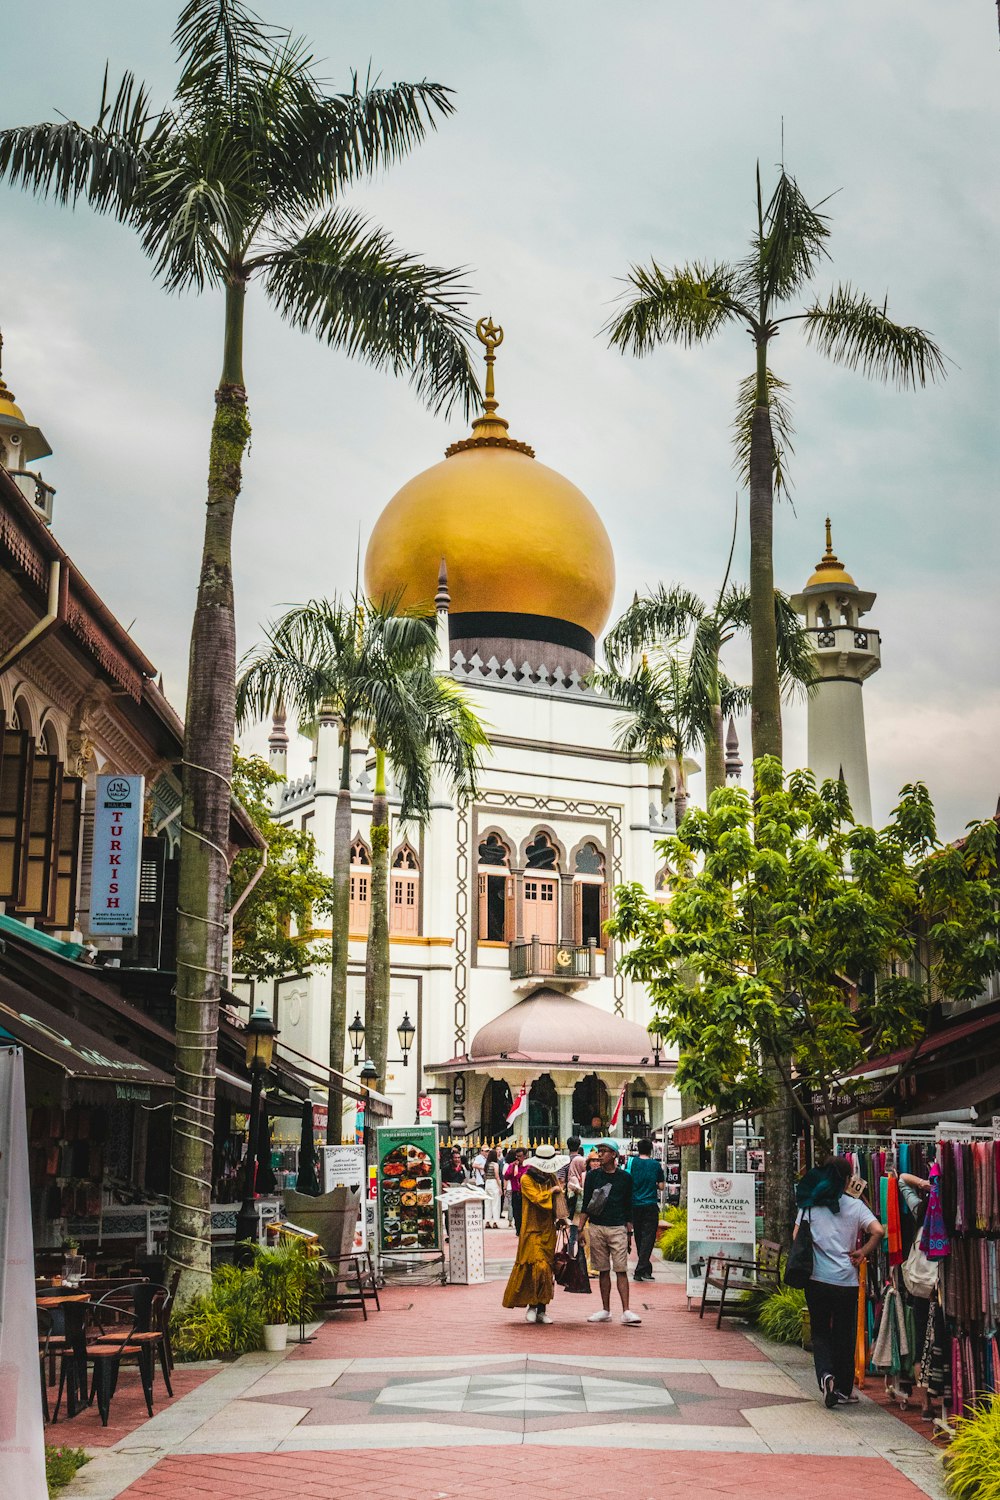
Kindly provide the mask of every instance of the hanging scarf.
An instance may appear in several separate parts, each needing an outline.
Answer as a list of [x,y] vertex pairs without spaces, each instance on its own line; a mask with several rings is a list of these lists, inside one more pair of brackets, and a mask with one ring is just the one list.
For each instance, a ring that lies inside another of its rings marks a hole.
[[888,1247],[888,1262],[890,1268],[900,1265],[904,1261],[898,1179],[893,1177],[884,1179],[886,1190],[886,1215]]
[[951,1247],[949,1237],[945,1225],[938,1188],[939,1170],[936,1164],[931,1169],[930,1180],[931,1184],[929,1200],[919,1245],[929,1260],[940,1260],[949,1255]]

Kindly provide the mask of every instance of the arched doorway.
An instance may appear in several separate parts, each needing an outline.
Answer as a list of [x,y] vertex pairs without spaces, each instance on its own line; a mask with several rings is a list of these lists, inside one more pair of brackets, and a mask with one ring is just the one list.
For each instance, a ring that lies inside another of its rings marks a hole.
[[642,1079],[636,1079],[629,1083],[626,1094],[624,1113],[624,1134],[636,1138],[642,1138],[650,1135],[651,1123],[651,1102],[647,1086]]
[[553,1081],[550,1075],[544,1074],[533,1083],[529,1092],[528,1105],[528,1136],[530,1141],[535,1141],[558,1137],[558,1095]]
[[507,1123],[507,1116],[512,1106],[512,1095],[508,1085],[503,1079],[490,1079],[484,1091],[481,1108],[481,1138],[487,1140],[505,1137],[512,1133],[512,1128]]
[[574,1089],[572,1113],[574,1133],[587,1137],[603,1134],[607,1129],[609,1109],[608,1092],[606,1087],[596,1074],[590,1074],[578,1083]]

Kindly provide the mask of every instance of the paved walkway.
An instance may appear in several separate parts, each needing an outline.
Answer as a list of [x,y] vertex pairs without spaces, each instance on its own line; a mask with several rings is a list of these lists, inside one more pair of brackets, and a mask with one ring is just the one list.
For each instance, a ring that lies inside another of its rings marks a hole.
[[[657,1265],[658,1281],[632,1289],[642,1327],[586,1324],[598,1297],[574,1297],[557,1290],[553,1326],[531,1326],[500,1306],[502,1281],[470,1288],[398,1285],[385,1290],[381,1314],[342,1313],[323,1326],[312,1342],[279,1355],[257,1354],[223,1367],[95,1458],[64,1494],[102,1500],[270,1499],[280,1489],[318,1500],[363,1493],[367,1500],[509,1500],[513,1497],[674,1500],[746,1495],[750,1487],[775,1500],[831,1500],[864,1491],[885,1500],[941,1500],[940,1457],[934,1446],[873,1401],[829,1413],[817,1400],[810,1361],[801,1351],[778,1349],[730,1324],[720,1332],[687,1310],[677,1268]],[[512,1238],[491,1234],[488,1253],[502,1257]]]

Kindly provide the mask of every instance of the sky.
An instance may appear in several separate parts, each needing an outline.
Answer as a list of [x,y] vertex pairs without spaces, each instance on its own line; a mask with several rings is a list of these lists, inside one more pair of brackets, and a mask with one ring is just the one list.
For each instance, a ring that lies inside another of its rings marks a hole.
[[[807,0],[717,0],[699,7],[674,0],[497,0],[487,7],[462,0],[259,0],[265,18],[308,37],[330,91],[347,89],[353,69],[390,81],[432,79],[455,90],[456,114],[404,161],[346,197],[408,251],[435,265],[464,268],[472,318],[489,312],[505,329],[496,389],[512,432],[582,488],[601,512],[616,552],[618,613],[638,589],[677,581],[710,598],[721,583],[737,499],[741,512],[733,576],[747,578],[747,505],[733,470],[729,434],[736,383],[752,369],[751,343],[737,325],[693,351],[666,346],[640,361],[609,350],[601,333],[631,264],[740,257],[753,225],[755,163],[767,187],[780,160],[831,218],[830,261],[815,277],[819,294],[846,280],[888,304],[891,317],[930,330],[948,359],[946,381],[904,393],[824,361],[792,326],[775,343],[772,366],[790,384],[794,413],[793,502],[775,512],[775,581],[790,593],[802,587],[823,551],[823,517],[832,516],[835,549],[860,586],[879,595],[866,622],[882,632],[882,670],[864,686],[875,822],[885,821],[904,782],[927,782],[946,838],[994,810],[1000,790],[1000,699],[996,650],[998,521],[998,286],[1000,59],[995,6],[987,0],[842,0],[835,8]],[[202,531],[208,437],[221,355],[221,296],[167,296],[130,232],[82,207],[72,212],[0,186],[2,371],[29,419],[42,427],[55,453],[41,467],[57,489],[54,532],[162,674],[167,694],[181,708]],[[253,433],[233,539],[240,650],[286,605],[353,587],[356,552],[388,498],[468,430],[462,417],[430,416],[403,381],[376,373],[284,325],[251,285],[245,360]],[[95,116],[103,71],[133,70],[165,102],[176,76],[171,3],[38,0],[8,12],[0,126]],[[785,763],[806,761],[806,707],[785,709]],[[727,661],[733,676],[749,674],[749,652],[737,643]]]

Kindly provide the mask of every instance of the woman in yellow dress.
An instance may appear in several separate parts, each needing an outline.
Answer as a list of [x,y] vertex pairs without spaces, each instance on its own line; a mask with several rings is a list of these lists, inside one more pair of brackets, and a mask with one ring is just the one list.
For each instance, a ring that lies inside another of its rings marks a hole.
[[548,1324],[552,1321],[546,1310],[554,1295],[553,1268],[557,1228],[567,1224],[567,1207],[562,1188],[556,1176],[556,1150],[550,1145],[542,1145],[528,1158],[521,1184],[523,1208],[517,1255],[503,1298],[504,1308],[526,1307],[526,1322]]

